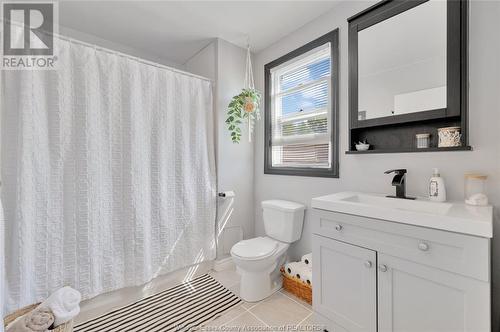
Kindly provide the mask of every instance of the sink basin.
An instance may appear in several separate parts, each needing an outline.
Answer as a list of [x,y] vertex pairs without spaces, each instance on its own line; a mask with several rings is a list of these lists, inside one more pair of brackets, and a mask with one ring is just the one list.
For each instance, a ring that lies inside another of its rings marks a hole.
[[413,200],[390,198],[382,194],[374,194],[355,192],[343,192],[311,199],[313,208],[383,220],[449,231],[490,238],[492,237],[493,211],[491,206],[481,207],[465,205],[461,202],[434,202],[424,198]]
[[373,195],[354,193],[351,195],[341,199],[342,201],[351,202],[371,205],[379,207],[417,212],[445,215],[453,205],[449,203],[441,203],[422,200],[423,199],[412,200],[384,197]]

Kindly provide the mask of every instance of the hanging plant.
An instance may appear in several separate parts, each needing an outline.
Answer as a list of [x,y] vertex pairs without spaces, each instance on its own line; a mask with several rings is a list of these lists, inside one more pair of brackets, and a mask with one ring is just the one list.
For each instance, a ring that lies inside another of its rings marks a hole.
[[251,136],[256,120],[260,120],[260,113],[259,106],[261,95],[256,89],[244,88],[239,95],[234,96],[228,106],[226,124],[230,133],[233,143],[239,143],[241,138],[241,130],[240,126],[244,120],[248,120],[249,136],[249,140],[251,140]]
[[241,138],[241,125],[246,119],[248,127],[248,134],[249,142],[251,142],[252,135],[255,125],[255,121],[260,120],[260,114],[259,107],[261,95],[254,87],[254,82],[251,61],[250,45],[247,45],[247,53],[245,75],[244,87],[239,95],[233,97],[228,106],[226,124],[230,133],[233,143],[239,143]]

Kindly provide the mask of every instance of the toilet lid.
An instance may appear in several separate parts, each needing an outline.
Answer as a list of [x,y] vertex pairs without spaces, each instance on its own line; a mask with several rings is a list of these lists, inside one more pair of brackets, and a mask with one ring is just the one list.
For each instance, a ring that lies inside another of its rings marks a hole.
[[257,259],[266,257],[271,255],[277,250],[278,244],[276,241],[266,237],[258,237],[252,239],[240,241],[231,248],[231,253],[242,258],[253,259]]

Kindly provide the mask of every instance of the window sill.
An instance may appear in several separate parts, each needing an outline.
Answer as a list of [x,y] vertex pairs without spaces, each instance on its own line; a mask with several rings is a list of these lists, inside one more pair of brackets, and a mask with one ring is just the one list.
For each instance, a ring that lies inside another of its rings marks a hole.
[[264,170],[264,174],[277,175],[297,176],[312,177],[338,178],[339,178],[339,174],[338,169],[322,169],[300,168],[276,168],[267,168]]

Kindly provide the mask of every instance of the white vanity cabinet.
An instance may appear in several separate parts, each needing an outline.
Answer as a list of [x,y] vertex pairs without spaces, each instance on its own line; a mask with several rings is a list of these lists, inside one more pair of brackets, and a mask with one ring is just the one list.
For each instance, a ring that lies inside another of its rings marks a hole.
[[[336,323],[334,331],[376,331],[377,311],[376,294],[377,290],[376,261],[376,252],[374,251],[327,238],[315,235],[313,239],[313,251],[314,259],[320,263],[316,269],[313,262],[313,293],[313,299],[318,299],[319,301],[314,300],[314,310]],[[329,294],[337,294],[337,296],[329,296]]]
[[490,331],[490,238],[464,234],[343,213],[313,209],[313,308],[326,325],[329,332],[349,331],[410,332],[450,332],[467,331],[471,332]]

